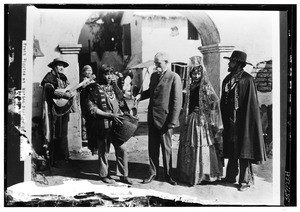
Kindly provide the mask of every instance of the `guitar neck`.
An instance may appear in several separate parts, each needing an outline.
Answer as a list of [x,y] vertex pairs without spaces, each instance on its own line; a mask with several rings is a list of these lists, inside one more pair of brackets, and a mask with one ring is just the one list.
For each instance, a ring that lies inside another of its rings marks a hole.
[[71,92],[75,91],[76,90],[81,87],[84,83],[82,83],[84,82],[80,83],[69,89],[67,89]]
[[96,78],[94,74],[91,78],[85,80],[74,86],[70,88],[69,89],[69,85],[67,88],[63,89],[63,91],[68,91],[72,92],[85,85],[90,84],[88,83],[94,82],[92,81]]

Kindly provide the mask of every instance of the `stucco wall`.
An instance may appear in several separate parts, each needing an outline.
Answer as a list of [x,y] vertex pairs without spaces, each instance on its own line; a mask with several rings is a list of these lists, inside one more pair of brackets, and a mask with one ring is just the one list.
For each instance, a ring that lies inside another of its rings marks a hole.
[[[195,55],[199,55],[199,50],[197,49],[201,44],[201,40],[188,40],[187,18],[182,17],[174,19],[164,19],[160,18],[154,19],[143,19],[142,32],[142,41],[143,61],[153,60],[155,54],[161,51],[165,52],[169,55],[170,59],[170,63],[175,62],[188,62],[190,57]],[[174,36],[171,35],[171,27],[175,27],[175,25],[178,29],[178,35]]]
[[[265,11],[205,11],[211,18],[215,24],[219,32],[221,40],[221,45],[233,45],[237,49],[242,50],[246,52],[248,56],[248,61],[254,65],[262,61],[271,59],[274,54],[273,49],[274,41],[276,34],[273,28],[275,26],[272,24],[279,20],[279,16],[275,16],[279,12]],[[252,67],[251,66],[247,66],[246,69],[250,74]]]
[[126,24],[130,24],[130,28],[131,44],[131,57],[135,57],[137,62],[139,63],[143,62],[142,57],[143,54],[142,49],[142,45],[143,41],[141,38],[141,27],[142,25],[141,18],[137,16],[135,16],[133,11],[126,11],[124,13],[120,24],[122,25]]
[[[272,68],[279,71],[279,67],[276,67],[278,60],[279,45],[277,28],[279,19],[279,13],[270,11],[232,11],[225,13],[221,11],[207,11],[207,14],[211,17],[219,31],[222,44],[233,45],[237,49],[247,52],[247,60],[255,66],[262,61],[271,60],[275,61],[275,66]],[[272,98],[272,92],[264,93],[258,92],[258,96],[259,104],[271,105],[273,101]],[[227,70],[221,70],[220,75],[220,84],[228,73]],[[249,73],[253,72],[253,67],[248,65],[244,69]],[[275,82],[274,87],[277,82],[278,78],[273,78],[273,83]],[[222,62],[228,63],[228,61],[221,58]]]
[[[34,19],[33,29],[31,29],[33,33],[33,37],[39,40],[40,48],[44,55],[43,57],[34,58],[33,63],[33,76],[31,80],[33,84],[32,114],[33,120],[40,120],[35,117],[41,117],[42,113],[42,87],[39,85],[43,78],[50,69],[48,65],[54,58],[61,57],[69,63],[69,67],[65,68],[65,73],[72,85],[76,85],[79,81],[79,76],[78,57],[79,49],[77,49],[78,53],[69,53],[62,54],[58,47],[61,45],[65,45],[76,46],[78,43],[79,34],[85,22],[92,12],[80,10],[80,17],[78,14],[78,10],[66,10],[44,9],[36,9],[32,11]],[[78,150],[81,146],[81,124],[80,109],[77,104],[75,106],[76,113],[72,113],[70,116],[69,129],[69,150]],[[33,129],[32,143],[37,143],[42,142],[38,139],[41,139],[35,131],[39,129]],[[34,123],[39,125],[41,123]]]
[[[40,82],[45,74],[50,70],[47,66],[53,59],[61,54],[57,48],[59,44],[78,44],[79,35],[84,24],[87,19],[90,15],[91,11],[80,10],[80,16],[77,10],[65,10],[45,9],[41,9],[37,11],[36,18],[36,23],[34,29],[34,36],[39,40],[41,49],[45,56],[43,57],[36,58],[34,62],[34,82]],[[67,77],[74,78],[75,82],[80,79],[72,74],[79,71],[76,65],[77,64],[71,63],[66,72]]]

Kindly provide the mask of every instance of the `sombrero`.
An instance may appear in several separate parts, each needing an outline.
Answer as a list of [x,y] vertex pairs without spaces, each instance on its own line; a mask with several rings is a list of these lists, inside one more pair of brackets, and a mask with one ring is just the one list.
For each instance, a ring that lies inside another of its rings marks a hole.
[[55,58],[53,61],[48,64],[48,67],[52,68],[59,63],[62,63],[64,67],[68,67],[70,65],[68,63],[59,58]]
[[252,64],[246,61],[247,57],[247,54],[245,52],[239,51],[235,50],[237,51],[233,51],[231,57],[224,57],[222,58],[232,60],[247,64],[253,66]]

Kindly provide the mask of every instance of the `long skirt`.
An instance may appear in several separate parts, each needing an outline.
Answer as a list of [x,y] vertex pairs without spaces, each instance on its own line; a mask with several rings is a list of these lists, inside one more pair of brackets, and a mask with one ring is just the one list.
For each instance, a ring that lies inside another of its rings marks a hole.
[[187,125],[181,129],[180,138],[180,142],[178,151],[177,166],[177,170],[179,181],[187,183],[191,185],[199,184],[203,181],[207,181],[211,182],[217,180],[221,178],[223,174],[223,165],[222,160],[220,156],[216,147],[213,135],[211,135],[209,128],[210,126],[206,123],[205,118],[200,116],[197,112],[194,112],[189,115]]

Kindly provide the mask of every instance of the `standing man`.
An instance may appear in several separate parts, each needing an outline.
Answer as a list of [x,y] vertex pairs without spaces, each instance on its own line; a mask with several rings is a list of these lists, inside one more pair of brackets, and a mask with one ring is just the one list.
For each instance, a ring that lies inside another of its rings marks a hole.
[[254,78],[242,69],[247,65],[253,65],[246,62],[247,54],[241,51],[234,51],[230,57],[224,57],[225,59],[229,59],[228,68],[228,72],[230,72],[225,78],[222,85],[221,110],[224,127],[223,136],[223,152],[224,158],[229,158],[227,166],[226,175],[223,181],[235,184],[237,175],[239,174],[239,190],[244,191],[251,187],[254,183],[254,178],[251,164],[258,164],[266,160],[261,120],[256,88]]
[[[62,91],[70,84],[67,78],[63,73],[65,68],[69,66],[69,64],[63,60],[59,58],[55,58],[52,62],[47,65],[51,68],[51,71],[46,74],[41,83],[43,87],[43,123],[44,135],[46,140],[49,145],[50,161],[51,165],[55,164],[59,165],[63,162],[67,162],[69,160],[68,137],[67,139],[68,130],[69,114],[72,109],[72,99],[76,92]],[[67,103],[63,106],[56,105],[61,101],[66,101]]]
[[[133,184],[132,180],[128,177],[128,154],[123,143],[116,142],[111,133],[113,124],[123,124],[122,119],[123,121],[122,113],[129,113],[129,108],[125,105],[121,105],[123,94],[117,84],[117,79],[113,72],[112,67],[107,66],[103,66],[101,74],[100,84],[94,82],[85,87],[82,92],[81,99],[82,107],[85,114],[88,142],[88,146],[93,152],[94,148],[98,148],[99,174],[100,180],[108,184],[112,184],[116,182],[109,176],[109,164],[108,157],[111,143],[113,144],[115,151],[117,167],[117,173],[120,177],[121,182],[131,185]],[[89,65],[83,66],[83,76],[89,79],[92,75],[92,69]]]
[[171,138],[174,128],[179,125],[179,120],[178,120],[182,105],[182,88],[180,76],[173,72],[167,67],[168,61],[168,56],[164,53],[159,52],[154,56],[154,61],[157,71],[151,75],[149,89],[136,96],[135,100],[139,101],[150,98],[148,109],[148,149],[150,164],[150,177],[144,180],[143,183],[149,183],[158,176],[159,166],[159,157],[160,145],[162,148],[163,161],[165,180],[172,185],[178,184],[171,178],[170,172],[172,167],[172,142]]

